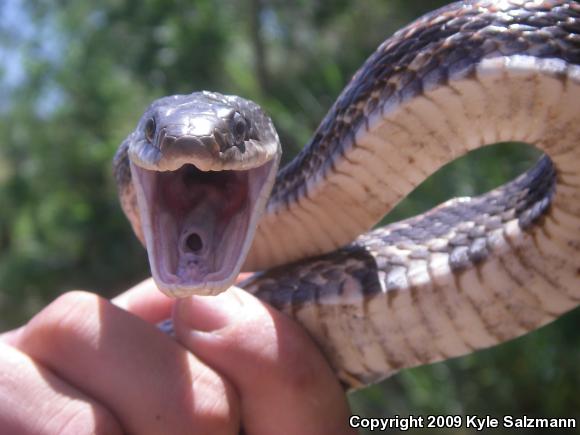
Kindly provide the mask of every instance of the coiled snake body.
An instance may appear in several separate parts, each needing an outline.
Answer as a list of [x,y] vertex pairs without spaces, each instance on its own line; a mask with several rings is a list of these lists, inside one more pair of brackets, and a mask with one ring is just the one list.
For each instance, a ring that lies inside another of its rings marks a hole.
[[[457,2],[420,18],[384,42],[353,77],[301,154],[276,175],[280,144],[271,122],[256,104],[240,98],[206,92],[160,99],[152,104],[116,154],[115,168],[122,204],[136,232],[149,251],[152,272],[161,290],[180,297],[194,291],[217,292],[229,286],[245,262],[245,270],[268,270],[253,276],[241,286],[297,319],[317,341],[342,380],[354,387],[378,381],[402,368],[434,362],[493,345],[534,330],[578,305],[580,294],[580,5],[573,1],[478,1]],[[534,145],[546,153],[534,167],[515,180],[480,197],[453,199],[422,215],[363,234],[426,177],[451,160],[478,147],[504,141],[520,141]]]

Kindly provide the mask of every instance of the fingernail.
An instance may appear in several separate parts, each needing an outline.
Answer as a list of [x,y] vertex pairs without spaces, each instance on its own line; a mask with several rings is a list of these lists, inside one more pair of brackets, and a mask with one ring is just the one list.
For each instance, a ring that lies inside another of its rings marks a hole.
[[229,290],[216,296],[193,296],[186,300],[181,301],[178,308],[179,315],[187,325],[191,329],[204,332],[212,332],[223,328],[234,321],[241,311],[244,302],[232,291]]

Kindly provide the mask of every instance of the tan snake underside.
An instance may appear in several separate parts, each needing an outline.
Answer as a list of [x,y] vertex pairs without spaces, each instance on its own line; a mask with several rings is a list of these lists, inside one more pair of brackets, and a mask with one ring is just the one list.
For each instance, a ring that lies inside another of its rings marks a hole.
[[[400,96],[385,102],[365,118],[360,128],[337,145],[348,158],[319,162],[327,169],[323,176],[306,178],[306,194],[286,205],[271,206],[285,211],[268,215],[259,228],[255,251],[250,254],[250,268],[263,265],[261,259],[310,255],[315,248],[307,241],[320,231],[328,247],[341,245],[345,237],[358,231],[361,222],[373,222],[434,171],[451,160],[481,146],[511,140],[532,144],[550,155],[518,180],[478,198],[462,198],[450,201],[424,215],[367,233],[337,252],[275,269],[251,279],[242,286],[297,319],[316,339],[344,381],[354,387],[375,382],[403,368],[443,360],[503,342],[538,328],[578,305],[580,301],[580,71],[579,66],[580,36],[572,31],[562,38],[574,44],[575,58],[558,55],[536,56],[526,38],[537,29],[527,28],[522,16],[550,27],[541,36],[547,39],[556,22],[566,22],[569,29],[578,30],[578,6],[568,2],[476,2],[459,6],[464,13],[477,10],[476,15],[497,14],[503,21],[502,26],[492,20],[470,35],[484,45],[494,46],[486,35],[503,34],[500,39],[512,41],[512,48],[498,48],[439,81],[420,75],[421,85],[406,90],[391,74],[384,82],[395,82]],[[394,50],[397,42],[445,25],[458,10],[452,8],[417,21],[380,46],[377,52]],[[428,63],[435,49],[428,45],[426,51],[415,52],[398,74],[409,74]],[[572,17],[548,19],[557,8],[576,8]],[[455,33],[441,40],[441,47],[460,38]],[[366,116],[373,98],[365,100],[360,111]],[[353,80],[365,75],[371,67],[366,64]],[[287,184],[281,184],[275,195],[282,196]],[[300,175],[291,175],[286,183],[293,183]],[[275,247],[259,238],[276,240]],[[384,90],[371,89],[369,95],[377,95]]]

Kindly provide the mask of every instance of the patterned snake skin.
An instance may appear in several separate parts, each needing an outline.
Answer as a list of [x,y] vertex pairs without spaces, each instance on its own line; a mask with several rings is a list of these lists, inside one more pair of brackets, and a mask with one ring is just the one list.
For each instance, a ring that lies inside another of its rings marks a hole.
[[[458,2],[424,16],[385,41],[353,77],[301,154],[279,173],[246,263],[246,270],[268,270],[254,275],[240,286],[297,319],[316,340],[343,381],[354,388],[378,381],[401,369],[462,355],[509,340],[546,324],[579,305],[580,290],[580,5],[573,1],[478,1]],[[425,214],[363,234],[417,185],[444,164],[478,147],[509,140],[528,142],[546,153],[532,169],[513,181],[480,197],[452,199]]]

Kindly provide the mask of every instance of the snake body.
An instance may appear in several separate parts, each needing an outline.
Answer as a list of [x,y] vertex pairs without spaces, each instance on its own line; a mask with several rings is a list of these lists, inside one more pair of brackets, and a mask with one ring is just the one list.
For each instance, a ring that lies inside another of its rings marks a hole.
[[[279,172],[244,266],[250,270],[263,270],[241,286],[290,315],[303,325],[316,340],[343,381],[353,388],[375,382],[401,369],[458,356],[511,339],[535,329],[577,306],[580,298],[580,5],[572,0],[494,1],[475,0],[455,3],[420,18],[385,41],[353,77],[300,155]],[[546,153],[535,166],[515,180],[479,197],[453,199],[422,215],[363,234],[425,178],[447,162],[477,148],[502,141],[519,141],[532,144]],[[128,174],[128,144],[116,156],[116,170],[126,210],[139,233],[139,218],[131,205],[131,178]]]

